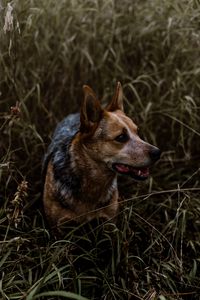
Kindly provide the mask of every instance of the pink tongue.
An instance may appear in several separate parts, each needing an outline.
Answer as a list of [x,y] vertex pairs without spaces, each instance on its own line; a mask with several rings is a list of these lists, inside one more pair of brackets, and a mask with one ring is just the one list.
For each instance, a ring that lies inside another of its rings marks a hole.
[[149,175],[149,170],[148,168],[144,168],[138,169],[125,165],[121,164],[116,164],[116,169],[121,173],[131,173],[131,172],[135,174],[136,176],[143,177],[148,177]]
[[117,170],[120,172],[125,173],[129,172],[129,167],[121,164],[117,164],[119,165],[116,165]]

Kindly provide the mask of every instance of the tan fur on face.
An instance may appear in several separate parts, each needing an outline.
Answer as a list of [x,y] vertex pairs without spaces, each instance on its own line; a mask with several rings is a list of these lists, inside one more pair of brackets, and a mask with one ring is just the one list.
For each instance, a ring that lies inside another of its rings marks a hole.
[[[137,125],[128,117],[127,117],[122,111],[118,110],[114,112],[109,112],[105,111],[103,119],[100,121],[99,126],[96,131],[93,137],[88,141],[87,145],[88,151],[91,151],[91,155],[97,160],[100,160],[106,162],[110,168],[113,163],[121,163],[129,165],[133,167],[142,167],[149,166],[151,162],[149,155],[149,151],[153,150],[155,147],[141,140],[137,133]],[[123,133],[123,130],[126,130],[130,138],[129,141],[123,144],[116,141],[115,138],[119,135]]]

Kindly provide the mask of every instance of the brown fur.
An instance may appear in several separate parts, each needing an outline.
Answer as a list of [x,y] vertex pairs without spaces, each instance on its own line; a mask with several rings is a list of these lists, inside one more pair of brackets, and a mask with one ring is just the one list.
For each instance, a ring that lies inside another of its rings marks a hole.
[[[118,207],[118,191],[115,189],[111,196],[109,195],[108,204],[106,201],[106,205],[104,208],[104,201],[98,205],[95,200],[99,196],[103,198],[104,195],[107,191],[106,187],[107,183],[106,174],[104,177],[104,183],[99,170],[96,174],[92,173],[91,172],[91,176],[88,176],[83,185],[83,197],[89,194],[91,199],[94,199],[94,201],[84,201],[77,199],[73,199],[74,203],[73,210],[66,209],[60,204],[59,199],[55,199],[55,195],[56,191],[55,186],[56,186],[55,181],[53,177],[53,172],[51,163],[49,163],[47,173],[44,191],[44,203],[45,213],[50,223],[53,227],[64,225],[67,221],[71,221],[84,222],[85,220],[89,221],[95,218],[102,217],[100,218],[111,219],[115,217]],[[97,178],[101,178],[101,186]],[[102,190],[106,190],[103,194]]]
[[[115,219],[118,209],[118,199],[117,174],[113,169],[114,164],[122,164],[130,166],[134,168],[146,168],[159,158],[153,160],[150,154],[152,152],[159,151],[157,148],[145,142],[138,137],[136,124],[123,113],[123,97],[121,85],[118,83],[114,97],[106,109],[102,108],[93,91],[89,87],[84,86],[85,97],[81,107],[80,120],[80,130],[74,135],[69,148],[70,163],[70,167],[80,179],[80,192],[75,196],[69,193],[64,189],[58,190],[57,179],[55,179],[55,172],[56,164],[51,159],[48,164],[44,189],[44,206],[46,215],[48,219],[53,226],[59,226],[67,221],[74,220],[78,222],[90,221],[91,219],[99,217],[109,220]],[[120,142],[115,139],[122,134],[126,133],[130,139],[126,142]],[[63,191],[64,197],[64,206],[60,199]]]

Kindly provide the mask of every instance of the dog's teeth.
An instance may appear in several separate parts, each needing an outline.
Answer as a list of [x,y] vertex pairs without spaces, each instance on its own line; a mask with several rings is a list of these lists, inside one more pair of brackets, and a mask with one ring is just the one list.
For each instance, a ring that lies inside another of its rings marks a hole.
[[142,173],[140,169],[138,172],[138,176],[141,176],[141,172]]

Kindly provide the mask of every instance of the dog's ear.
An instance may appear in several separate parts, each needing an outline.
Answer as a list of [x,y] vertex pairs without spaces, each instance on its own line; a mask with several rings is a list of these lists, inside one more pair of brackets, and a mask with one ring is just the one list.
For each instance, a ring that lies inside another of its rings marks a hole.
[[123,102],[123,90],[120,82],[117,82],[116,89],[115,88],[115,93],[111,101],[106,108],[109,111],[121,110],[124,111]]
[[96,96],[94,92],[89,86],[85,85],[83,87],[84,94],[84,98],[81,106],[80,117],[80,131],[86,133],[88,133],[95,128],[96,128],[102,117],[103,113],[103,109],[102,109],[99,101],[98,101]]

